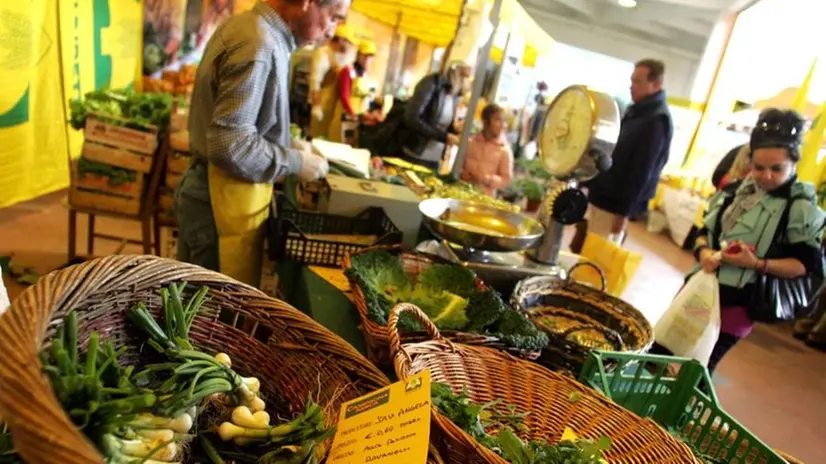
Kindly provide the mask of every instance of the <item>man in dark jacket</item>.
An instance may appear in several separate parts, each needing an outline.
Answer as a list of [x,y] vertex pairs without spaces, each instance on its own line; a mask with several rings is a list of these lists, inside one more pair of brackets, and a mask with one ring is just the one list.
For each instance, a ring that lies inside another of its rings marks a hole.
[[673,131],[673,122],[667,105],[663,82],[665,67],[661,61],[647,59],[637,62],[631,78],[631,95],[633,103],[622,118],[620,133],[612,157],[613,161],[611,168],[588,183],[590,205],[588,225],[590,231],[619,242],[624,240],[628,220],[647,210],[649,200],[654,196],[661,173],[668,159]]

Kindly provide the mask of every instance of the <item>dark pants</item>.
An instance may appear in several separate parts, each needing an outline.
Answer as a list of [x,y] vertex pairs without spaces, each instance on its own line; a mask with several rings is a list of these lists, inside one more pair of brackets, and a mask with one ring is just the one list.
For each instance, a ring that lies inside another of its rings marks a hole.
[[402,155],[404,160],[416,165],[422,166],[429,169],[436,171],[439,169],[441,162],[439,161],[433,161],[423,160],[412,156]]
[[[714,372],[719,363],[723,358],[741,339],[737,336],[721,332],[717,341],[712,351],[707,368],[710,374]],[[673,356],[672,352],[666,348],[654,342],[654,344],[648,353],[660,355]]]

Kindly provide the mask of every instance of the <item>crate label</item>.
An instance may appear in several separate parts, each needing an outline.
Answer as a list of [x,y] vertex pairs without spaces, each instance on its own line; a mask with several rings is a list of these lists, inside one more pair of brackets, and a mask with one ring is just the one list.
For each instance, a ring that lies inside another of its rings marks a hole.
[[373,464],[426,463],[429,446],[431,411],[431,383],[430,372],[426,370],[404,380],[346,403],[342,406],[336,433],[327,464]]
[[146,132],[115,125],[104,122],[93,117],[89,117],[86,122],[84,133],[85,139],[104,144],[135,151],[146,154],[151,154],[155,152],[158,143],[156,131]]
[[151,154],[141,154],[131,151],[119,148],[112,147],[91,141],[92,140],[86,140],[83,145],[82,156],[89,160],[101,163],[124,168],[143,173],[149,173],[151,169],[153,157]]

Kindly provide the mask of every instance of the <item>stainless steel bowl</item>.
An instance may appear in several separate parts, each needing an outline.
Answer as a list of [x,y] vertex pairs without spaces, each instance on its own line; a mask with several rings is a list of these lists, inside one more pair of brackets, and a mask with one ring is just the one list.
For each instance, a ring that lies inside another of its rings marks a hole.
[[419,208],[426,226],[439,238],[471,249],[498,252],[521,251],[535,246],[544,232],[544,227],[536,220],[525,215],[499,209],[486,205],[469,201],[446,198],[432,198],[420,202]]

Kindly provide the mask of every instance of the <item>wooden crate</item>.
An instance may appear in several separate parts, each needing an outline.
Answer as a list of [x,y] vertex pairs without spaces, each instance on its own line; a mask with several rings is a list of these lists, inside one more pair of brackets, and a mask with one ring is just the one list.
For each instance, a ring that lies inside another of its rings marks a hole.
[[136,181],[113,187],[108,182],[109,177],[87,174],[81,177],[77,170],[77,163],[73,163],[72,167],[69,197],[70,205],[76,208],[88,209],[134,216],[140,215],[147,175],[140,173],[136,173]]
[[152,166],[153,158],[153,154],[143,154],[124,149],[98,143],[87,139],[83,144],[82,155],[86,159],[143,173],[150,173]]
[[147,124],[144,131],[111,124],[102,119],[98,119],[94,114],[87,117],[84,132],[85,140],[120,149],[127,150],[142,154],[150,155],[154,154],[158,147],[158,131],[156,127]]

